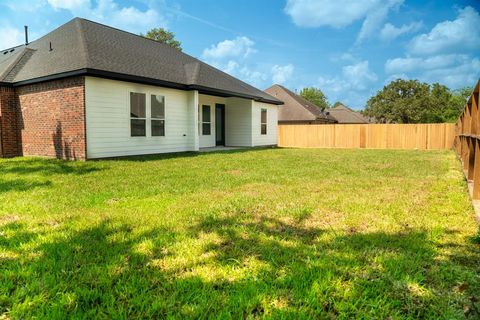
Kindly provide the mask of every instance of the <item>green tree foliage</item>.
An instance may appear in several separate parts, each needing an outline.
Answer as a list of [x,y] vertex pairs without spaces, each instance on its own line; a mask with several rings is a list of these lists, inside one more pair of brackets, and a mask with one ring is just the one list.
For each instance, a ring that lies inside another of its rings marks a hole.
[[339,101],[337,101],[333,104],[332,108],[334,108],[340,105],[345,105],[345,104]]
[[455,122],[464,110],[467,99],[469,98],[473,91],[473,87],[471,87],[467,86],[453,91],[452,94],[453,94],[451,100],[451,108],[452,112],[451,113],[449,122]]
[[451,122],[456,121],[464,107],[466,98],[471,92],[472,88],[465,88],[455,91],[450,90],[447,86],[436,83],[432,85],[415,80],[407,80],[397,79],[386,86],[374,96],[369,99],[364,114],[368,116],[373,117],[380,122],[405,123],[428,123]]
[[322,91],[318,88],[313,87],[309,87],[307,88],[303,88],[300,92],[300,96],[301,96],[307,100],[314,104],[321,109],[325,109],[330,108],[327,98]]
[[146,35],[140,34],[142,36],[156,41],[162,43],[166,44],[173,48],[178,49],[176,50],[182,51],[181,42],[175,39],[175,37],[174,33],[163,28],[153,28],[146,33]]

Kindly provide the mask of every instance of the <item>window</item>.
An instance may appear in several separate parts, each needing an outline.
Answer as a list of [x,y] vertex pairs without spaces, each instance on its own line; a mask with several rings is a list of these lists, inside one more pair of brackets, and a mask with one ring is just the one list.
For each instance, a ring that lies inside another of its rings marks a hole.
[[210,135],[211,133],[211,107],[208,105],[203,105],[202,108],[202,134],[205,135]]
[[165,136],[165,97],[158,95],[151,95],[151,136]]
[[266,135],[267,133],[267,109],[261,109],[261,133],[262,135]]
[[130,120],[131,136],[133,137],[142,136],[146,136],[146,95],[143,93],[136,93],[130,92]]

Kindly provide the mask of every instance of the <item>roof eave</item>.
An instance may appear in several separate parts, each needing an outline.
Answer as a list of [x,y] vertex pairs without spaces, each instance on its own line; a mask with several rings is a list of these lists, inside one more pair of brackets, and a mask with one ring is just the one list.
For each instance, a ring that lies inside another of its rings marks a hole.
[[195,85],[190,85],[182,84],[151,78],[118,73],[107,71],[88,68],[75,70],[51,75],[27,80],[17,82],[8,84],[15,86],[20,86],[42,82],[77,76],[92,76],[115,80],[126,81],[145,84],[154,85],[187,91],[192,90],[197,90],[203,93],[208,94],[227,97],[234,97],[250,99],[261,102],[278,105],[284,104],[279,100],[272,100],[256,96],[249,95],[231,91]]

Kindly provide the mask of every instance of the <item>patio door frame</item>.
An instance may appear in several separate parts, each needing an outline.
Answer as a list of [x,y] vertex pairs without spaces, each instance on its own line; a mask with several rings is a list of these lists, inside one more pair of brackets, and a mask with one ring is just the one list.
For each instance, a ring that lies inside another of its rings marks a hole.
[[[225,104],[217,104],[219,103],[215,104],[215,145],[218,146],[225,146]],[[219,141],[217,138],[217,134],[218,134],[217,130],[219,121],[220,121],[221,127],[220,125],[221,133],[221,138]],[[218,116],[218,110],[220,110],[220,119],[218,119],[217,114]]]

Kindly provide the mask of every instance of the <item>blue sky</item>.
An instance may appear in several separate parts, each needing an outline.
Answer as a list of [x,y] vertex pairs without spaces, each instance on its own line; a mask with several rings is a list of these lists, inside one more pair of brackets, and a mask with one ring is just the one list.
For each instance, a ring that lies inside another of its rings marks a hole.
[[37,38],[77,16],[82,17],[136,33],[144,32],[154,27],[165,27],[175,33],[185,52],[217,67],[263,90],[275,82],[297,91],[306,86],[317,86],[325,92],[331,103],[339,100],[357,109],[363,108],[368,98],[393,79],[400,78],[442,83],[454,89],[468,85],[473,86],[480,76],[480,1],[446,0],[442,1],[374,0],[244,0],[240,1],[202,0],[132,0],[0,0],[0,49],[23,43],[23,25],[29,25],[31,40]]

